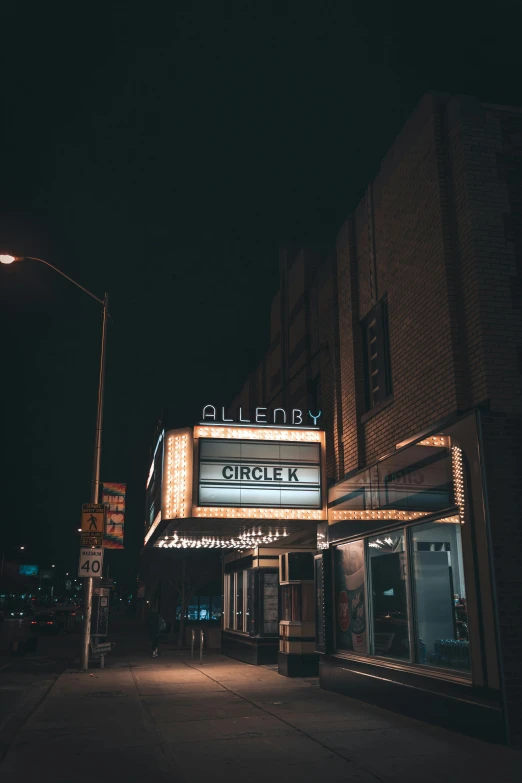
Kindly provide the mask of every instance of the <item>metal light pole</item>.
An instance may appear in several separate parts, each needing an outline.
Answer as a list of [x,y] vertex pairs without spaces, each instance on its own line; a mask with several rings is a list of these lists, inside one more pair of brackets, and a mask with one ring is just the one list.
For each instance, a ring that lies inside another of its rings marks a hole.
[[[103,414],[104,385],[105,377],[107,324],[108,314],[108,294],[105,293],[103,304],[103,320],[98,393],[97,411],[92,481],[91,490],[91,503],[97,504],[99,496],[101,449]],[[82,637],[81,652],[81,668],[84,672],[88,670],[92,609],[93,585],[93,577],[86,577],[84,587],[84,601],[85,613]]]
[[[91,503],[97,504],[99,495],[101,450],[102,427],[106,355],[106,347],[108,312],[108,296],[106,292],[103,300],[81,285],[46,260],[36,257],[23,256],[19,257],[8,255],[0,255],[0,263],[7,264],[26,259],[39,261],[54,270],[90,296],[103,306],[103,317],[101,351],[97,406],[97,410],[91,491]],[[88,671],[89,648],[92,610],[93,582],[93,577],[85,577],[84,594],[85,613],[82,637],[81,652],[81,670]]]

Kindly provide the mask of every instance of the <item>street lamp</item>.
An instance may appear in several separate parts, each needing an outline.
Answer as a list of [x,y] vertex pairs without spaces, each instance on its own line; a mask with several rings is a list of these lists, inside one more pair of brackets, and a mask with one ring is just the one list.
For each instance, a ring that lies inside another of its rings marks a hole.
[[[16,261],[33,260],[43,263],[68,280],[103,306],[103,319],[99,377],[95,439],[91,491],[91,504],[98,504],[100,478],[101,443],[103,416],[103,404],[105,373],[106,346],[108,311],[108,293],[101,299],[46,260],[36,257],[25,256],[21,257],[5,254],[0,254],[0,263],[8,265]],[[81,650],[81,669],[87,672],[92,611],[93,577],[85,577],[85,589],[84,593],[85,613]]]

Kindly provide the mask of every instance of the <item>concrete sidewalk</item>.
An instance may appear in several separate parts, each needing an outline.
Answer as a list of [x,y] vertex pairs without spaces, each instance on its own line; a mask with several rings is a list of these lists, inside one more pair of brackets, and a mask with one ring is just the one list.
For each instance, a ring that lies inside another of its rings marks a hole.
[[157,660],[138,653],[112,659],[105,670],[94,669],[87,675],[70,669],[63,674],[17,736],[0,767],[1,783],[36,780],[40,783],[118,783],[180,781],[293,781],[333,783],[337,781],[423,783],[496,780],[508,783],[522,780],[522,754],[438,729],[318,688],[316,680],[286,679],[270,668],[249,666],[218,654],[206,654],[202,665],[173,650],[167,650]]

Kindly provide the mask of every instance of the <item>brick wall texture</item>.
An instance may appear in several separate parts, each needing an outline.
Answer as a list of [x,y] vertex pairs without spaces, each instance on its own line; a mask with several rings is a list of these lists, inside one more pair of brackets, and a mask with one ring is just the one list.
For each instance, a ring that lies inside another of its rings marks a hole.
[[[425,96],[400,132],[354,212],[339,230],[332,255],[320,261],[310,252],[283,250],[280,257],[281,287],[271,309],[271,347],[255,374],[253,392],[271,404],[308,408],[310,383],[318,385],[328,443],[327,468],[331,482],[376,460],[402,442],[458,412],[477,407],[483,411],[483,452],[501,646],[501,659],[512,741],[522,744],[522,132],[522,109],[484,104],[473,98],[431,94]],[[388,306],[392,394],[378,409],[367,411],[361,321],[384,296]]]

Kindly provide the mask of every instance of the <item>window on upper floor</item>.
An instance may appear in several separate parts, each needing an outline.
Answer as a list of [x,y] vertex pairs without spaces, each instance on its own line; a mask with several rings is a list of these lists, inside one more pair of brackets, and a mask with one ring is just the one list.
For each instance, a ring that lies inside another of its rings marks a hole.
[[372,409],[392,394],[390,360],[387,303],[384,298],[376,306],[362,321],[364,357],[365,361],[366,396],[368,410]]

